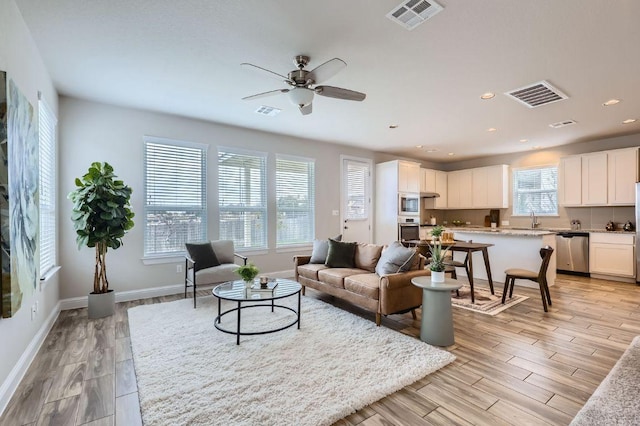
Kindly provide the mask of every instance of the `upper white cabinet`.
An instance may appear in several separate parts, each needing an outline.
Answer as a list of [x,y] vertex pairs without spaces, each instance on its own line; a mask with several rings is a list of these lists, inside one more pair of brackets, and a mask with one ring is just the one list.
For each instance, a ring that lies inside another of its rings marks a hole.
[[565,157],[560,159],[559,176],[559,183],[558,187],[559,193],[559,204],[567,206],[580,206],[582,203],[582,160],[581,156],[572,156],[570,157]]
[[629,148],[578,155],[561,158],[559,170],[559,201],[561,205],[569,206],[635,205],[635,184],[638,180],[639,172],[638,147]]
[[621,149],[608,152],[608,204],[617,205],[634,205],[636,196],[635,189],[635,184],[638,180],[638,148],[631,148],[629,149]]
[[600,153],[586,154],[582,156],[582,205],[606,205],[608,197],[607,172],[607,152],[598,152]]
[[422,175],[420,192],[425,193],[435,193],[439,194],[439,197],[433,198],[427,198],[424,204],[425,209],[446,209],[448,206],[448,199],[447,195],[448,189],[448,173],[446,172],[429,169],[421,169],[421,175]]
[[508,208],[508,165],[493,166],[471,169],[472,175],[472,208]]
[[448,209],[461,209],[472,208],[472,169],[462,170],[450,172],[448,174]]
[[398,165],[398,192],[415,193],[419,193],[421,186],[421,173],[420,164],[406,161],[397,161]]

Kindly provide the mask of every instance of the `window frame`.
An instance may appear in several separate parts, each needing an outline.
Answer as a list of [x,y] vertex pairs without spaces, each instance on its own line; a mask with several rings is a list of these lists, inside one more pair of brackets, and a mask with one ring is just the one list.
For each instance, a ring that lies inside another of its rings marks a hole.
[[[57,248],[56,242],[58,233],[57,216],[57,128],[58,120],[53,110],[39,91],[38,96],[39,132],[38,136],[39,142],[39,175],[38,179],[39,185],[39,270],[40,282],[45,281],[58,269]],[[51,137],[45,138],[46,134]],[[47,129],[42,128],[46,125]]]
[[512,204],[511,208],[512,212],[511,217],[529,217],[532,211],[526,212],[520,212],[516,211],[517,191],[516,179],[519,172],[535,170],[555,169],[556,182],[555,190],[545,190],[541,189],[532,191],[529,192],[546,193],[555,192],[555,213],[543,213],[538,211],[534,211],[536,216],[545,217],[555,217],[559,216],[559,207],[560,207],[558,198],[559,186],[558,175],[559,164],[546,164],[544,165],[540,165],[525,167],[512,168],[512,177],[511,181],[512,189],[511,193],[512,197]]
[[[200,213],[201,227],[201,234],[197,240],[204,241],[208,240],[208,213],[207,190],[208,173],[207,169],[208,151],[209,145],[181,140],[153,136],[145,135],[143,139],[143,247],[143,260],[148,260],[168,258],[175,258],[183,256],[186,252],[184,245],[187,241],[184,241],[180,250],[169,251],[165,252],[151,252],[147,246],[148,214],[151,211],[185,211],[189,212]],[[149,143],[157,145],[164,145],[176,148],[185,148],[201,150],[201,185],[200,196],[201,202],[200,207],[195,206],[174,205],[168,204],[160,206],[152,206],[148,204],[148,194],[149,190],[148,183],[148,155],[147,146]],[[149,264],[157,263],[152,261],[144,263]]]
[[[269,153],[260,151],[248,150],[240,148],[227,146],[217,146],[217,177],[218,181],[217,186],[218,229],[219,238],[224,239],[229,239],[222,231],[224,213],[230,213],[253,212],[262,213],[263,232],[262,235],[263,244],[250,246],[242,245],[238,241],[233,238],[229,238],[234,241],[234,247],[237,252],[261,252],[269,249],[269,212],[268,203],[270,202],[267,190],[269,183],[269,164],[268,166]],[[221,196],[224,195],[221,186],[223,178],[220,153],[230,154],[239,156],[254,157],[260,161],[262,165],[261,172],[262,185],[260,189],[261,198],[262,198],[261,206],[247,206],[235,207],[223,206],[221,203]]]
[[[316,160],[313,158],[283,154],[276,154],[275,163],[275,184],[276,236],[275,240],[276,249],[282,249],[312,245],[315,238],[315,197],[316,193],[315,188],[316,184],[315,164]],[[307,195],[309,202],[308,208],[304,209],[298,208],[280,209],[278,205],[279,194],[278,193],[278,160],[293,162],[305,163],[307,166],[307,170],[309,186],[307,186]],[[310,216],[310,222],[311,234],[308,240],[292,243],[280,243],[278,239],[278,233],[277,229],[279,221],[279,212],[307,212]]]

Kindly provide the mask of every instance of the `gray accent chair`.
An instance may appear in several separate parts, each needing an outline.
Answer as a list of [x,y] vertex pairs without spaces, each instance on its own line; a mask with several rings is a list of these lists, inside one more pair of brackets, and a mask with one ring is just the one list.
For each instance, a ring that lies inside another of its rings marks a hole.
[[194,308],[196,308],[196,294],[197,286],[205,286],[240,279],[236,271],[241,265],[235,263],[236,258],[243,262],[246,266],[248,257],[235,253],[233,240],[215,240],[211,242],[213,250],[220,264],[216,266],[205,268],[199,268],[196,262],[190,256],[188,251],[185,256],[185,290],[184,297],[187,298],[187,291],[188,287],[193,287]]

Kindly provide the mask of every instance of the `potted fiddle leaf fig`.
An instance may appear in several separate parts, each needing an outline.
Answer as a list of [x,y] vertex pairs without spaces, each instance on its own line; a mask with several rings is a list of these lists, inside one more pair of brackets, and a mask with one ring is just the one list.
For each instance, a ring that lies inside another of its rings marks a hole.
[[69,194],[68,198],[73,202],[72,219],[76,233],[76,241],[79,249],[84,246],[95,248],[95,260],[93,290],[89,295],[88,312],[90,318],[99,318],[111,315],[115,312],[115,292],[109,289],[109,283],[107,278],[106,257],[108,249],[118,249],[122,244],[122,238],[134,225],[133,219],[134,215],[131,209],[130,200],[132,189],[121,180],[117,179],[112,166],[105,162],[93,162],[83,177],[75,179],[76,189]]

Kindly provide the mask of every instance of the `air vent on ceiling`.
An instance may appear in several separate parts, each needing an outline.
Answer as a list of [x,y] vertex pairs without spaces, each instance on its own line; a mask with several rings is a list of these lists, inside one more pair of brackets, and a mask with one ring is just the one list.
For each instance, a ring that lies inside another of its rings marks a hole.
[[578,123],[574,120],[566,120],[564,121],[557,122],[555,123],[549,124],[549,127],[555,128],[559,128],[575,124],[577,124]]
[[413,29],[432,17],[444,8],[433,0],[409,0],[403,2],[385,16],[409,30]]
[[510,91],[505,94],[530,108],[533,108],[563,100],[569,97],[546,81],[541,81],[521,88]]
[[280,109],[268,106],[263,105],[258,108],[255,112],[262,115],[270,116],[274,116],[278,115],[281,111]]

